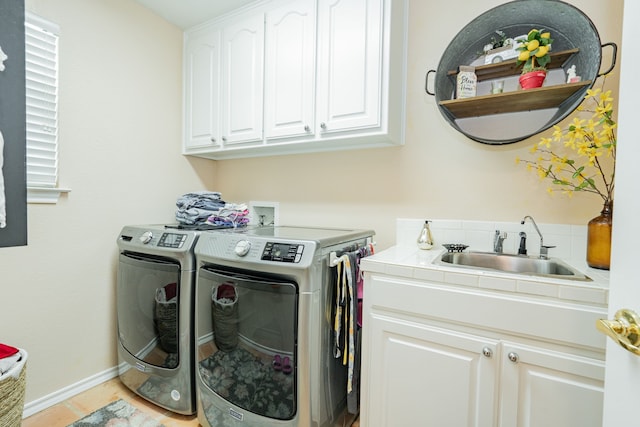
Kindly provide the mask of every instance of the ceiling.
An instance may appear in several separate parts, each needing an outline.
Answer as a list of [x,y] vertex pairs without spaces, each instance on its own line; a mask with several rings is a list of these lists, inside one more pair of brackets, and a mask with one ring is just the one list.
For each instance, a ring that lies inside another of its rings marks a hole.
[[183,29],[188,28],[253,2],[257,0],[156,0],[134,0],[155,12],[166,20]]

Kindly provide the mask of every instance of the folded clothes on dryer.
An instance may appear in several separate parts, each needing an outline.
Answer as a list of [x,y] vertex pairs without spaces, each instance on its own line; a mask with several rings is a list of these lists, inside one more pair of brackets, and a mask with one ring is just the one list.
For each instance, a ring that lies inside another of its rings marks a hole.
[[227,203],[224,208],[220,209],[217,213],[211,215],[206,219],[206,223],[214,225],[226,225],[236,227],[246,225],[249,221],[248,215],[249,211],[246,204],[241,204]]
[[225,206],[225,203],[222,199],[220,192],[199,191],[197,192],[191,192],[183,195],[178,198],[176,204],[179,209],[185,209],[196,208],[213,211]]
[[176,215],[176,220],[181,224],[192,226],[197,225],[208,225],[234,227],[246,225],[249,221],[248,216],[249,211],[246,204],[226,203],[219,192],[200,191],[196,192],[186,193],[178,198],[176,204],[177,208]]

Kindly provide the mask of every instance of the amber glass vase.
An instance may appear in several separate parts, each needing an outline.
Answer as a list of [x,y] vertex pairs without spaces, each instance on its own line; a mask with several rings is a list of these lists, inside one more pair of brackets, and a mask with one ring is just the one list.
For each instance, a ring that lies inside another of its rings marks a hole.
[[590,220],[588,224],[587,243],[587,262],[590,267],[606,270],[609,270],[610,266],[611,243],[613,208],[613,201],[606,201],[600,215]]

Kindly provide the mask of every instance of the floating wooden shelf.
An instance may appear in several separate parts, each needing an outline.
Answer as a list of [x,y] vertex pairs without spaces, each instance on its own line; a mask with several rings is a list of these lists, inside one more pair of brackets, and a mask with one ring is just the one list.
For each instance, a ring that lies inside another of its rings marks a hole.
[[456,118],[466,118],[513,112],[518,112],[557,107],[578,91],[591,84],[591,80],[581,82],[556,85],[532,89],[478,96],[470,98],[440,101],[439,105],[446,109]]
[[[516,58],[493,64],[482,65],[475,67],[475,72],[478,82],[494,79],[507,77],[521,74],[521,68],[516,65]],[[551,61],[547,66],[548,69],[560,68],[571,56],[578,53],[580,49],[577,48],[568,50],[556,52],[550,54]],[[446,74],[449,76],[453,76],[457,75],[457,70],[451,70]]]

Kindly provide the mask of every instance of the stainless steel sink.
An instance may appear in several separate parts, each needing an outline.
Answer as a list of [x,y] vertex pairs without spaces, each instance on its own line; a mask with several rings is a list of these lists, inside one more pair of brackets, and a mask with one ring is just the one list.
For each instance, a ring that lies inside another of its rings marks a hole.
[[448,252],[441,255],[440,262],[443,265],[448,265],[458,267],[480,269],[487,269],[510,273],[552,277],[573,280],[591,281],[592,279],[575,269],[560,260],[551,258],[547,259],[517,255],[504,254],[485,252]]

